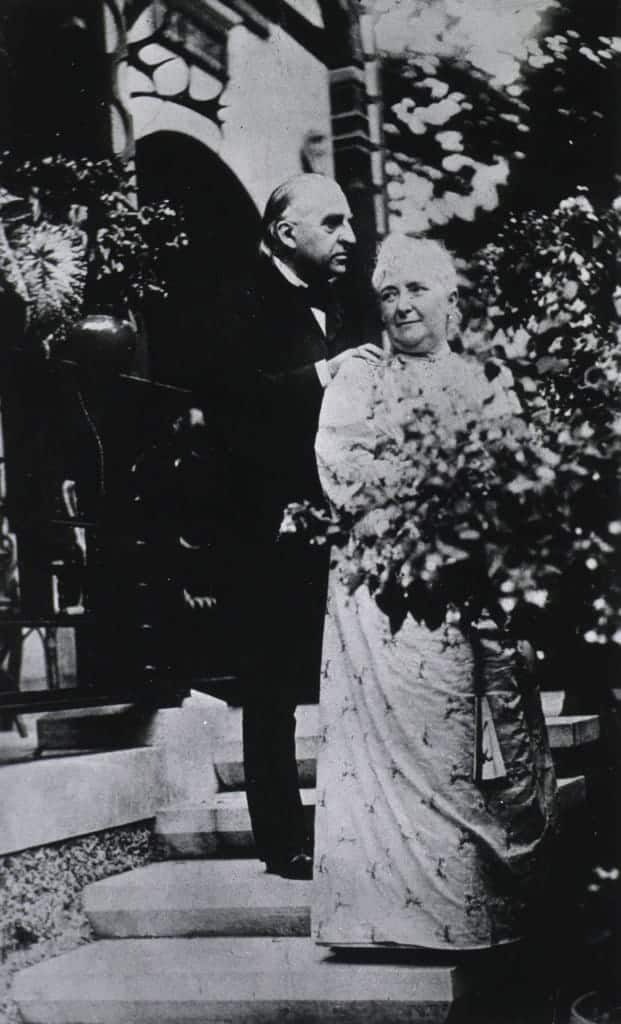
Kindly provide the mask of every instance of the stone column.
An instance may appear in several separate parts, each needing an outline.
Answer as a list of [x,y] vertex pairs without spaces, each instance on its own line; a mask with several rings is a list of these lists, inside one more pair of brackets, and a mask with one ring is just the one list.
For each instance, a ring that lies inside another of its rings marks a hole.
[[385,219],[383,185],[383,162],[381,158],[381,134],[378,119],[378,76],[375,72],[375,50],[372,21],[360,4],[340,0],[322,3],[328,46],[327,62],[329,70],[335,174],[347,194],[355,214],[360,244],[367,255],[374,249],[377,237],[385,231]]
[[105,98],[107,106],[107,130],[109,151],[124,160],[132,160],[135,153],[132,120],[129,110],[129,100],[127,80],[128,54],[125,15],[125,0],[103,0],[101,10],[101,43],[107,66],[107,94]]
[[[358,240],[358,271],[368,283],[370,277],[377,241],[386,231],[386,222],[379,86],[372,20],[360,3],[349,0],[325,0],[321,3],[328,46],[327,63],[329,69],[335,175],[348,197],[353,212]],[[369,325],[373,319],[373,310],[369,309]]]

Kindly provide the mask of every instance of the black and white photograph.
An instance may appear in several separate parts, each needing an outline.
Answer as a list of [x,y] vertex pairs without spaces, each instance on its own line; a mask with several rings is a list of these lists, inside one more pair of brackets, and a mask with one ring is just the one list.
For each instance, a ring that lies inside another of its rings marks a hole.
[[0,1024],[621,1024],[621,103],[621,20],[611,0],[0,0]]

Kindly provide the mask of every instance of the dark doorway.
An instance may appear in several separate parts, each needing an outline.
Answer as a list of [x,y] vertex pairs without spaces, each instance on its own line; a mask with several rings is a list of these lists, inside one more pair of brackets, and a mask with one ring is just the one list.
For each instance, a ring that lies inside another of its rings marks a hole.
[[180,260],[176,258],[167,301],[146,313],[152,376],[161,381],[186,386],[195,385],[206,363],[209,350],[219,342],[210,333],[210,324],[217,299],[225,282],[244,273],[256,254],[260,231],[260,217],[248,194],[230,169],[206,147],[192,138],[173,132],[159,132],[138,141],[136,159],[140,198],[143,203],[167,197],[183,214],[190,244]]

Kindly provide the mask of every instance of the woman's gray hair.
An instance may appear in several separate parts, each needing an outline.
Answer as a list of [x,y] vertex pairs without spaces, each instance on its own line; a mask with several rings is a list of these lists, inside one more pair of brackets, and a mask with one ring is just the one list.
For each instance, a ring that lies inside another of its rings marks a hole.
[[426,238],[414,237],[391,232],[379,245],[372,280],[374,292],[379,293],[387,276],[400,269],[402,265],[416,263],[427,268],[432,267],[437,275],[438,281],[445,285],[449,292],[456,291],[458,286],[457,271],[452,257],[448,250],[438,241]]

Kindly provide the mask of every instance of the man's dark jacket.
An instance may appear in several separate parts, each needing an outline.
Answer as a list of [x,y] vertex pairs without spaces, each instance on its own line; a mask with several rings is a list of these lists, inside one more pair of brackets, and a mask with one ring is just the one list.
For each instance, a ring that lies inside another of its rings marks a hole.
[[267,678],[275,685],[299,685],[302,699],[316,698],[327,569],[326,550],[313,548],[291,536],[279,537],[278,531],[286,504],[307,499],[319,505],[323,501],[313,452],[323,392],[314,363],[366,340],[362,327],[350,314],[346,319],[342,304],[334,293],[327,293],[328,338],[324,336],[310,307],[323,299],[289,283],[268,258],[262,255],[250,277],[231,286],[213,323],[210,365],[205,375],[208,407],[229,465],[228,513],[222,535],[230,553],[231,598],[239,628],[240,650],[246,676]]

